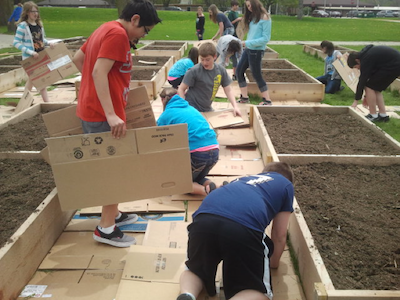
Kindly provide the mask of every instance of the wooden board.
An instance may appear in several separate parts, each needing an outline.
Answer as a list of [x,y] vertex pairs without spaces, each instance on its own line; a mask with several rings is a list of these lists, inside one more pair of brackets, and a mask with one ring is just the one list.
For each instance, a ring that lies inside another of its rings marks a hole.
[[141,86],[145,86],[147,91],[147,93],[149,96],[149,100],[154,100],[158,97],[158,93],[162,88],[166,80],[166,75],[165,66],[161,67],[162,68],[157,67],[145,66],[147,67],[134,66],[131,71],[139,70],[137,71],[144,70],[148,70],[153,68],[155,71],[158,70],[151,80],[131,80],[130,83],[130,89],[135,88]]
[[135,55],[140,56],[172,56],[174,57],[176,61],[183,57],[187,46],[183,45],[182,46],[179,50],[168,50],[166,45],[166,49],[158,50],[151,50],[145,49],[155,45],[156,42],[152,42],[140,48],[135,50]]
[[20,292],[29,281],[42,261],[74,214],[74,211],[61,211],[56,189],[54,189],[23,224],[11,238],[12,242],[6,244],[0,251],[0,299],[13,299],[17,298]]
[[22,67],[9,71],[10,72],[0,74],[0,92],[3,92],[13,88],[20,82],[24,80],[26,81],[28,78],[26,73]]

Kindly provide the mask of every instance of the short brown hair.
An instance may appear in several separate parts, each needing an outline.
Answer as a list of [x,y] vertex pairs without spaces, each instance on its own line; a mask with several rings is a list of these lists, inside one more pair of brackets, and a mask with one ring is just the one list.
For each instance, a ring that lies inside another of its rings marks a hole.
[[205,57],[210,56],[208,55],[215,56],[217,53],[216,47],[213,43],[209,42],[208,42],[201,44],[201,46],[199,48],[199,54],[201,57]]
[[282,175],[286,178],[293,183],[294,181],[294,176],[293,172],[291,168],[287,163],[283,162],[270,162],[272,163],[268,163],[264,168],[263,173],[268,172],[274,172],[278,173]]

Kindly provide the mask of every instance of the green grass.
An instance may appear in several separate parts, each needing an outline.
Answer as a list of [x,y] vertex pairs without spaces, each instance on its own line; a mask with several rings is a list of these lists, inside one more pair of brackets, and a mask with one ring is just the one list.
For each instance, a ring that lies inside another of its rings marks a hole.
[[[337,41],[400,41],[400,22],[388,22],[381,19],[370,18],[361,19],[320,18],[304,17],[301,21],[294,17],[272,15],[272,40],[310,40],[317,41],[326,39]],[[75,8],[41,7],[40,11],[46,30],[47,36],[53,38],[66,38],[76,36],[88,36],[101,24],[108,21],[117,19],[117,10],[102,8]],[[146,39],[157,40],[196,40],[195,27],[196,11],[157,11],[163,22],[155,27]],[[206,12],[205,38],[211,38],[217,30],[217,25],[210,21]],[[6,32],[6,26],[1,26],[0,32]]]
[[7,105],[8,102],[18,103],[19,101],[19,99],[11,98],[0,98],[0,105]]

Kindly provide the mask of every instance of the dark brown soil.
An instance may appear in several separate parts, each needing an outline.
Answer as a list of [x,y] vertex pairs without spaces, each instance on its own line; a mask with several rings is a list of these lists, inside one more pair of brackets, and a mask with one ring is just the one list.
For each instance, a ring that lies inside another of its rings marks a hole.
[[[305,74],[298,70],[262,70],[263,77],[266,82],[274,82],[287,83],[285,82],[294,83],[316,83],[309,78],[305,75]],[[250,70],[249,69],[246,73],[246,74],[250,82],[255,82],[254,78]]]
[[336,154],[359,155],[400,155],[400,150],[396,149],[385,139],[379,136],[359,120],[351,115],[345,114],[300,113],[261,113],[262,118],[275,149],[278,154]]
[[163,66],[165,65],[167,61],[171,59],[172,58],[167,56],[163,57],[143,56],[132,56],[133,64],[133,66],[149,66],[148,64],[140,63],[139,60],[149,62],[155,62],[157,63],[152,66]]
[[24,120],[18,123],[10,125],[0,130],[0,151],[40,151],[47,146],[44,138],[49,136],[45,125],[41,115],[40,114],[28,119]]
[[[39,205],[55,187],[51,168],[47,163],[42,160],[28,160],[6,159],[0,159],[0,226],[0,249],[7,242],[13,242],[9,239],[23,223],[36,209]],[[3,142],[3,137],[0,141]]]
[[182,42],[161,42],[157,41],[152,44],[152,45],[159,46],[177,46],[181,47],[185,44]]
[[6,73],[15,69],[21,68],[20,64],[19,66],[15,65],[14,66],[8,65],[10,66],[0,66],[0,73]]
[[[332,281],[336,289],[389,290],[400,290],[400,270],[399,266],[400,256],[400,185],[400,165],[393,165],[388,167],[345,165],[330,163],[313,164],[292,166],[295,174],[295,189],[296,197]],[[283,136],[286,131],[282,130]]]
[[131,80],[152,80],[152,79],[156,74],[159,70],[160,69],[146,69],[145,68],[138,70],[139,69],[134,69],[131,73]]
[[295,69],[295,67],[287,61],[285,60],[263,60],[262,63],[262,68],[265,69]]
[[168,45],[162,46],[156,46],[148,45],[150,46],[145,46],[142,48],[140,49],[145,50],[180,50],[182,46],[175,46],[171,45],[173,46]]
[[14,56],[10,57],[0,58],[0,66],[9,65],[16,65],[21,66],[22,56]]

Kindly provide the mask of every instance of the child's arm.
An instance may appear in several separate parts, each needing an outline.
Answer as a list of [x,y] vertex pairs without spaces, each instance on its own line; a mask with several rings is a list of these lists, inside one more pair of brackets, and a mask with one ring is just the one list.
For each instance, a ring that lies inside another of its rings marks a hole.
[[73,58],[73,61],[79,71],[82,72],[82,69],[84,61],[85,55],[84,53],[80,48],[75,54]]
[[125,136],[126,130],[126,125],[124,121],[115,113],[110,93],[109,86],[108,75],[115,61],[105,58],[98,58],[94,66],[92,74],[93,79],[96,91],[109,125],[110,125],[112,134],[114,138],[119,138]]
[[291,213],[286,211],[277,214],[273,220],[271,235],[271,239],[274,244],[274,250],[273,254],[270,259],[270,266],[274,269],[278,268],[280,259],[283,252],[286,244],[287,232],[287,228],[289,220]]
[[186,91],[189,87],[188,85],[183,82],[179,85],[177,93],[178,93],[178,94],[181,98],[185,99],[185,95]]
[[24,53],[26,53],[31,56],[32,56],[36,53],[34,50],[28,49],[23,43],[25,42],[23,42],[25,34],[26,28],[24,25],[25,24],[20,23],[17,28],[16,34],[14,38],[13,45],[13,46],[19,50]]
[[223,88],[226,95],[228,99],[232,105],[234,109],[234,113],[233,111],[234,116],[241,116],[241,112],[237,105],[236,100],[234,96],[233,91],[230,85],[223,87]]
[[216,40],[219,36],[222,36],[224,29],[224,27],[223,22],[221,22],[217,23],[219,24],[219,28],[218,30],[212,39],[212,40]]

